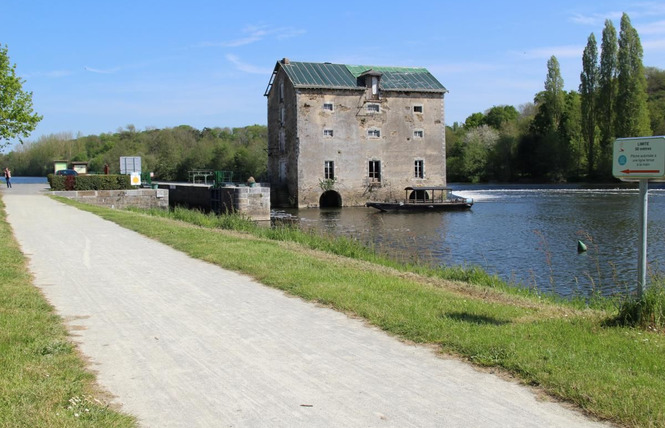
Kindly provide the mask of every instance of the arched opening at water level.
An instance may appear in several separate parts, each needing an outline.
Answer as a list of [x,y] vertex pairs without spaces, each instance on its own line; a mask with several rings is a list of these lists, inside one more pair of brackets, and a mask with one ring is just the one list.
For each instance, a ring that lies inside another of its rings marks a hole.
[[328,190],[323,193],[320,197],[319,202],[319,207],[324,208],[336,208],[342,206],[342,200],[341,195],[337,192],[333,190]]
[[429,199],[429,195],[427,191],[423,190],[415,190],[411,192],[409,196],[409,200],[414,201],[419,201],[423,202],[428,200]]

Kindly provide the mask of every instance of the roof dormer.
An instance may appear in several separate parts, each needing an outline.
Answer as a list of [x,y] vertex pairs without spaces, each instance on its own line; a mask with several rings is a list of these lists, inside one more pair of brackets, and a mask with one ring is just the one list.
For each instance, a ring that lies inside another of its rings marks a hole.
[[382,76],[382,73],[371,69],[361,74],[358,78],[358,82],[359,86],[365,85],[367,92],[367,98],[376,100],[380,98],[380,80]]

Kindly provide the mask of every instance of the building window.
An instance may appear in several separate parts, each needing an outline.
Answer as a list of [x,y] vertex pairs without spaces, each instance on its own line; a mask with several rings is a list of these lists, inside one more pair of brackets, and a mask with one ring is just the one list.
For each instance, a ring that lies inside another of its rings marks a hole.
[[424,136],[424,131],[422,130],[414,130],[413,135],[414,138],[417,139],[422,139]]
[[381,137],[381,133],[380,129],[374,128],[367,130],[367,136],[370,138],[379,138]]
[[280,153],[284,153],[285,151],[285,130],[283,129],[282,128],[279,132],[279,149]]
[[325,161],[324,168],[324,178],[327,180],[333,180],[335,179],[334,170],[334,161]]
[[334,111],[334,104],[332,103],[327,103],[327,102],[323,104],[323,110],[326,111]]
[[372,103],[368,104],[366,104],[366,111],[370,113],[379,113],[380,111],[380,104]]
[[416,113],[423,113],[423,105],[414,105],[413,108],[413,112]]
[[333,136],[333,129],[324,129],[323,132],[323,136],[328,138],[332,138]]
[[283,126],[284,126],[285,122],[285,109],[286,108],[282,107],[280,109],[280,125]]
[[380,183],[381,181],[381,162],[377,160],[370,160],[369,163],[369,169],[368,173],[369,181],[372,183]]
[[279,101],[282,102],[284,101],[284,82],[282,81],[279,86]]
[[424,161],[422,160],[415,160],[414,167],[414,177],[420,179],[424,178]]

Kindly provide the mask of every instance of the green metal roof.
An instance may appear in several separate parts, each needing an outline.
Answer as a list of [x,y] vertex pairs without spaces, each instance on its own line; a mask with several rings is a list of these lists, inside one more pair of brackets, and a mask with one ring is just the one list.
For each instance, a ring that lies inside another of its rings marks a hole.
[[344,65],[327,63],[318,63],[290,62],[286,64],[280,63],[283,68],[295,87],[321,87],[332,88],[353,89],[357,88],[356,78],[348,71]]
[[364,89],[364,84],[358,82],[358,77],[368,72],[381,73],[380,86],[382,90],[404,91],[447,92],[444,86],[425,68],[395,67],[351,65],[324,63],[294,62],[290,61],[286,63],[280,61],[277,65],[282,67],[294,86],[298,88],[313,88],[346,89],[352,90],[359,89]]

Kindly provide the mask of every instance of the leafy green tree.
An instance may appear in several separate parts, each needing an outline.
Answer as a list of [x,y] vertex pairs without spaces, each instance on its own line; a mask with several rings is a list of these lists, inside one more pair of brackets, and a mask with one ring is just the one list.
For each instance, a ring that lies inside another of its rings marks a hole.
[[518,120],[519,114],[515,107],[510,105],[502,105],[500,106],[494,106],[487,111],[485,115],[483,123],[495,129],[501,129],[504,124]]
[[171,130],[171,132],[164,132],[159,135],[158,139],[160,143],[160,149],[157,156],[157,164],[154,169],[155,174],[158,179],[168,181],[181,180],[183,179],[178,177],[178,173],[183,151],[182,145],[182,141],[178,141],[179,134],[189,144],[191,144],[187,133],[181,134],[179,130]]
[[521,139],[518,148],[519,163],[530,176],[537,177],[545,177],[551,180],[559,181],[564,179],[570,157],[570,143],[565,132],[566,124],[566,94],[563,89],[564,83],[557,58],[553,55],[547,63],[547,75],[544,86],[545,90],[536,95],[534,100],[537,107],[537,112],[530,125],[528,135]]
[[645,69],[647,84],[647,90],[648,98],[647,100],[650,116],[652,135],[665,135],[665,71],[654,67],[646,67]]
[[222,141],[218,141],[213,149],[213,157],[211,161],[211,165],[214,170],[219,171],[226,171],[231,170],[232,161],[233,157],[233,151],[229,142],[221,140]]
[[485,117],[483,113],[477,112],[472,114],[465,120],[464,127],[467,129],[475,128],[484,124]]
[[482,181],[487,179],[488,165],[491,153],[499,138],[499,132],[486,125],[482,125],[468,131],[465,137],[463,153],[463,172],[469,181],[474,182]]
[[545,97],[544,101],[548,106],[547,111],[549,115],[548,121],[554,129],[558,128],[563,114],[565,101],[564,96],[564,82],[561,75],[559,63],[556,57],[552,56],[548,61],[547,66],[548,73],[545,83]]
[[589,37],[583,53],[582,64],[582,71],[580,77],[580,85],[579,90],[581,97],[581,136],[584,142],[586,153],[587,175],[592,176],[595,170],[596,146],[596,117],[597,119],[596,104],[599,74],[597,43],[594,35],[592,32]]
[[616,72],[617,74],[617,53],[618,45],[616,29],[610,20],[606,20],[602,35],[598,85],[597,122],[600,132],[600,145],[601,157],[598,164],[598,170],[609,170],[611,163],[611,152],[610,147],[615,137],[614,122],[617,91]]
[[445,126],[445,142],[446,158],[453,153],[455,147],[456,147],[459,140],[460,126],[455,127]]
[[517,148],[517,154],[516,165],[522,176],[537,179],[544,178],[549,171],[550,165],[547,152],[551,146],[543,143],[546,137],[531,130],[520,135]]
[[517,138],[530,132],[534,119],[538,112],[538,106],[533,102],[526,102],[528,103],[521,104],[518,109],[519,115],[518,120],[515,122],[516,128],[514,131],[519,135],[515,135]]
[[462,165],[462,160],[464,145],[463,139],[467,130],[458,124],[457,126],[449,127],[447,126],[445,131],[446,133],[446,173],[448,181],[466,181],[467,179],[464,175]]
[[32,100],[32,92],[25,92],[22,87],[24,82],[21,78],[16,76],[15,65],[11,65],[8,53],[8,49],[6,45],[3,48],[0,44],[0,147],[9,144],[9,140],[17,137],[22,144],[22,138],[27,138],[37,125],[41,121],[42,117],[33,111]]
[[565,93],[563,89],[563,79],[560,73],[559,62],[553,55],[548,61],[547,66],[548,71],[545,83],[545,90],[535,95],[534,102],[537,107],[537,111],[531,124],[531,130],[539,134],[544,134],[554,132],[558,129],[565,105]]
[[616,129],[617,137],[634,137],[651,135],[649,115],[647,104],[647,90],[646,78],[642,61],[643,52],[639,36],[630,21],[628,15],[624,13],[621,20],[620,34],[618,44],[618,88],[616,110]]
[[514,179],[516,172],[516,167],[515,163],[516,159],[518,138],[516,134],[512,132],[501,132],[497,141],[489,155],[488,166],[488,178],[494,180],[506,182]]
[[583,141],[582,130],[581,107],[581,97],[579,93],[575,91],[570,91],[565,93],[565,105],[558,133],[559,135],[558,162],[560,166],[558,173],[558,180],[564,180],[570,177],[579,177],[583,167],[586,162],[586,157],[582,148]]

